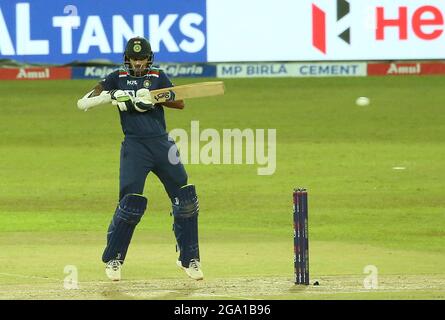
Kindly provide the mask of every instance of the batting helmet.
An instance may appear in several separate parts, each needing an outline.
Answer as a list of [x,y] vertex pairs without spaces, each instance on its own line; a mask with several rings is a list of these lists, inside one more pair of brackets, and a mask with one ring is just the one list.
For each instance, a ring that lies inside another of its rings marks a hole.
[[[154,53],[152,52],[150,43],[146,39],[142,37],[135,37],[130,39],[127,43],[126,48],[124,54],[124,63],[128,72],[129,72],[131,76],[140,77],[145,76],[148,72],[153,62],[154,58]],[[130,63],[130,59],[135,60],[141,60],[148,59],[148,63],[146,67],[144,73],[136,75]]]

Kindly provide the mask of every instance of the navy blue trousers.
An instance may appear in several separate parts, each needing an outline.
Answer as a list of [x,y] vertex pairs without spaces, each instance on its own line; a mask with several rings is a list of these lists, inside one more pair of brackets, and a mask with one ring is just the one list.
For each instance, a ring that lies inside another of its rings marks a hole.
[[151,171],[160,179],[170,199],[173,199],[177,196],[179,188],[187,184],[188,176],[182,163],[172,163],[169,159],[169,152],[172,153],[171,148],[176,148],[175,143],[169,140],[167,136],[157,138],[151,138],[143,139],[126,137],[122,143],[120,158],[120,182],[119,201],[127,194],[134,193],[139,194],[143,194],[146,177]]

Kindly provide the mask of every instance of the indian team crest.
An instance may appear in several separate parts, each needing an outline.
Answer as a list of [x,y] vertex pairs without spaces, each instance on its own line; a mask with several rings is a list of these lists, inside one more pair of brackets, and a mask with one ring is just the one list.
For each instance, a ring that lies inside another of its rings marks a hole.
[[133,47],[133,51],[137,53],[141,52],[142,48],[143,47],[139,44],[135,44]]
[[143,87],[145,88],[149,88],[151,85],[151,81],[147,79],[147,81],[146,79],[143,83]]

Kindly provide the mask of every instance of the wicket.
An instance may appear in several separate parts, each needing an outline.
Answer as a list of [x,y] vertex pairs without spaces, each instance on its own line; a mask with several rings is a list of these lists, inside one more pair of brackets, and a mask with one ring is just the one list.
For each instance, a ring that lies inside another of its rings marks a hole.
[[303,188],[296,188],[293,193],[293,215],[294,237],[294,262],[295,280],[295,284],[300,284],[309,285],[309,252],[308,229],[308,209],[307,190]]

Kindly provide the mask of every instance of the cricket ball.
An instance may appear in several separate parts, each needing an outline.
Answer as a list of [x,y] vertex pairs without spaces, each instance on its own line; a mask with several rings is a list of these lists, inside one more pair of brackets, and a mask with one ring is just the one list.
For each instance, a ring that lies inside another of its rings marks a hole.
[[358,97],[356,101],[356,105],[361,106],[368,106],[370,103],[370,99],[367,97]]

